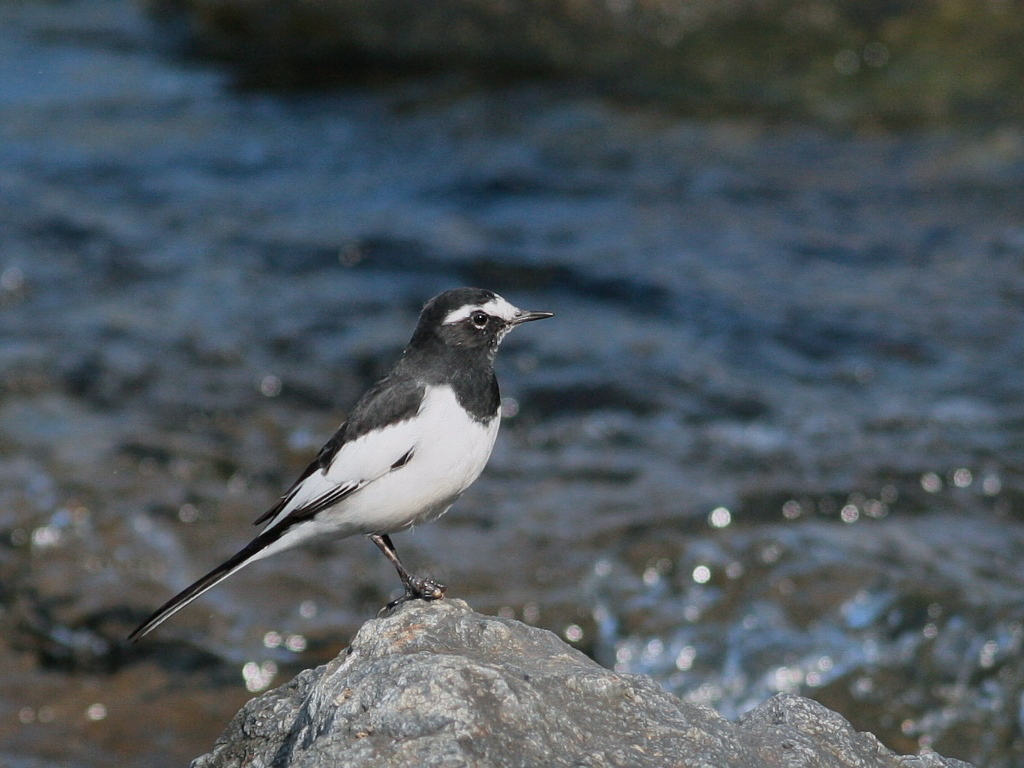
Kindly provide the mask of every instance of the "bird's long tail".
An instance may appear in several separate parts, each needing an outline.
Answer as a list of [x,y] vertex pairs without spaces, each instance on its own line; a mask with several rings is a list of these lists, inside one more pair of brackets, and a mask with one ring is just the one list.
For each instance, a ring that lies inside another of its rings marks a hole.
[[127,636],[129,641],[136,642],[170,617],[207,591],[265,553],[266,541],[261,541],[264,536],[257,536],[254,540],[233,556],[170,599]]

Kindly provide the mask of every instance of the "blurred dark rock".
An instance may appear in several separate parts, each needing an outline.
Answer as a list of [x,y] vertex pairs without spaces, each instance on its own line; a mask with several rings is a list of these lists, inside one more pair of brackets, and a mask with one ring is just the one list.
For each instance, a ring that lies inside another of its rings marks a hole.
[[936,768],[968,765],[932,754],[902,758],[885,749],[871,734],[857,733],[841,716],[810,700],[790,695],[776,696],[733,724],[706,707],[681,702],[646,677],[611,673],[561,641],[555,634],[514,621],[477,614],[460,600],[408,604],[390,616],[365,623],[347,651],[328,664],[299,674],[293,681],[247,703],[209,754],[194,760],[193,768],[226,768],[230,766],[448,766],[670,766],[691,765],[736,766]]
[[988,119],[1024,116],[1024,99],[1017,85],[1024,76],[1024,47],[1019,45],[1024,21],[1015,4],[975,0],[852,3],[847,0],[666,0],[435,0],[337,0],[313,3],[302,0],[146,0],[154,15],[205,51],[239,63],[245,80],[263,85],[284,86],[365,77],[368,70],[437,68],[469,70],[489,79],[515,73],[567,75],[603,84],[613,91],[665,98],[699,114],[768,113],[787,118],[807,116],[832,123],[895,124],[952,118]]

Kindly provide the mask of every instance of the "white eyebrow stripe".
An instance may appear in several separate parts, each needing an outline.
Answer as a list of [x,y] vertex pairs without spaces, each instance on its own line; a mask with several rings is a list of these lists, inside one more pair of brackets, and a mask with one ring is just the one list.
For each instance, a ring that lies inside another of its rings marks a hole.
[[500,296],[497,296],[483,304],[466,305],[450,312],[443,321],[443,325],[457,323],[470,317],[474,311],[482,311],[490,315],[498,317],[508,322],[512,321],[521,311]]

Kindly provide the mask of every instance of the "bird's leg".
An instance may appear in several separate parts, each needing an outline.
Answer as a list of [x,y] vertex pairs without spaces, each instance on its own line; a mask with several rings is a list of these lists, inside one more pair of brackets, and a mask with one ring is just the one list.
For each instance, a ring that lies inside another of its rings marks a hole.
[[388,611],[400,604],[413,599],[434,600],[443,598],[446,590],[446,586],[428,578],[416,577],[410,574],[402,564],[391,540],[387,534],[372,534],[368,537],[375,543],[389,561],[394,565],[405,588],[405,594],[384,607],[384,611]]

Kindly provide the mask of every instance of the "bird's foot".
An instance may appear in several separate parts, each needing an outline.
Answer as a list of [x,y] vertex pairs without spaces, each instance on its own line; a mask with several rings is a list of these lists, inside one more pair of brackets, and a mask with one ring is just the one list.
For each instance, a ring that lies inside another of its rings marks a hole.
[[415,578],[411,580],[411,593],[410,598],[421,599],[431,601],[443,598],[447,589],[445,585],[428,578]]
[[432,579],[419,577],[411,577],[405,584],[405,593],[397,599],[390,602],[380,611],[378,615],[388,614],[400,605],[411,600],[421,600],[432,601],[442,599],[447,589],[446,586]]

